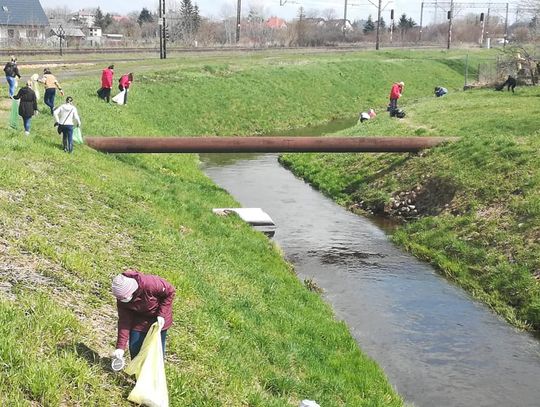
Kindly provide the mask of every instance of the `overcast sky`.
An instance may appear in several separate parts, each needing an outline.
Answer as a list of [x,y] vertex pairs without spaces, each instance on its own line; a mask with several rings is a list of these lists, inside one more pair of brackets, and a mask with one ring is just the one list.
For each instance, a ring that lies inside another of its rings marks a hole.
[[[296,16],[299,7],[303,6],[306,10],[317,9],[321,11],[328,9],[334,9],[337,18],[343,18],[344,0],[281,0],[286,2],[285,6],[280,6],[280,0],[246,0],[242,0],[242,8],[245,14],[253,6],[263,10],[264,17],[275,16],[290,19]],[[134,11],[140,11],[144,6],[152,11],[157,10],[158,0],[40,0],[44,8],[60,6],[66,6],[72,10],[77,10],[81,8],[99,7],[105,12],[124,14]],[[386,7],[383,13],[383,18],[388,21],[391,9],[395,9],[396,20],[403,13],[412,18],[418,23],[420,19],[420,13],[422,0],[383,0],[382,4]],[[235,15],[237,0],[192,0],[193,4],[198,4],[202,15],[208,17],[221,18],[225,15]],[[364,19],[370,14],[376,16],[376,7],[371,4],[369,0],[348,0],[348,20]],[[426,8],[424,12],[424,22],[429,23],[434,17],[434,8]],[[176,3],[180,3],[180,0],[166,0],[167,6]],[[519,0],[509,0],[510,3],[515,3]],[[476,2],[473,0],[465,0],[469,3]],[[377,4],[378,0],[370,0]],[[497,0],[498,4],[505,0]],[[439,19],[444,18],[439,14]],[[487,1],[481,1],[484,5]],[[474,10],[478,12],[485,10]]]

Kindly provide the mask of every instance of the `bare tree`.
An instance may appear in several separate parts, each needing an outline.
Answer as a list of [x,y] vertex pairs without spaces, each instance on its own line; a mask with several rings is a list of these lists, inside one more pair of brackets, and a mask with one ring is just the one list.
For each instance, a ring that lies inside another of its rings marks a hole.
[[327,21],[331,20],[335,20],[337,18],[337,14],[335,10],[332,8],[327,8],[322,11],[322,17],[326,19]]
[[67,6],[62,6],[64,7],[58,6],[60,7],[45,8],[45,13],[49,19],[55,19],[60,20],[67,21],[70,19],[72,12]]
[[540,68],[540,60],[534,55],[534,51],[528,47],[520,45],[516,45],[504,48],[501,52],[507,59],[507,63],[515,67],[518,77],[526,78],[528,74],[530,76],[531,84],[536,86],[539,82]]

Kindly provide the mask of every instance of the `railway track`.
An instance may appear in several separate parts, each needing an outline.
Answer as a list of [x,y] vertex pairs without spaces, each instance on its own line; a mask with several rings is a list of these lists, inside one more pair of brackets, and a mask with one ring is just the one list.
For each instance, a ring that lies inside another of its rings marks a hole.
[[[373,44],[367,44],[357,45],[314,47],[274,47],[276,48],[251,47],[167,47],[167,53],[200,53],[223,52],[243,52],[280,51],[324,52],[327,51],[351,51],[373,49]],[[159,56],[159,47],[133,47],[131,48],[64,48],[61,52],[65,55],[98,54],[145,54],[155,54]],[[20,55],[60,55],[59,49],[33,49],[29,48],[13,49],[5,49],[0,49],[0,55],[7,56],[13,54]],[[417,49],[433,48],[434,46],[428,45],[404,48],[410,49],[419,48]],[[404,47],[389,47],[385,49],[399,49]]]

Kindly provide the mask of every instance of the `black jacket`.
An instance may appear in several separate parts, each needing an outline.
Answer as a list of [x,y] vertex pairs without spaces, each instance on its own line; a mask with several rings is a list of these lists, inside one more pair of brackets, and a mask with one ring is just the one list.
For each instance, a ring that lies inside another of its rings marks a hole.
[[38,110],[36,94],[32,89],[27,86],[21,88],[18,93],[14,97],[14,99],[20,99],[19,110],[19,115],[24,118],[28,118],[33,116],[34,112]]
[[21,78],[21,76],[19,72],[17,64],[12,62],[7,62],[4,68],[5,75],[11,77],[16,77]]

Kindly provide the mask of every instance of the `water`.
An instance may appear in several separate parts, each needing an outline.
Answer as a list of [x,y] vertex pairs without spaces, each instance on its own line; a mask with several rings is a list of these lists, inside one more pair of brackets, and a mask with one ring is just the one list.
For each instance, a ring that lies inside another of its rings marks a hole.
[[352,214],[326,198],[277,164],[277,155],[238,154],[234,155],[201,155],[205,172],[219,185],[226,189],[245,207],[261,207],[272,217],[278,227],[274,240],[281,246],[288,260],[293,263],[300,279],[311,279],[324,290],[323,298],[331,304],[338,318],[344,320],[363,351],[375,359],[384,370],[395,388],[408,402],[427,407],[540,406],[540,344],[531,335],[517,331],[487,309],[441,277],[429,266],[404,253],[390,243],[385,233],[369,220]]

